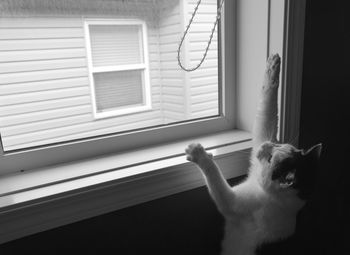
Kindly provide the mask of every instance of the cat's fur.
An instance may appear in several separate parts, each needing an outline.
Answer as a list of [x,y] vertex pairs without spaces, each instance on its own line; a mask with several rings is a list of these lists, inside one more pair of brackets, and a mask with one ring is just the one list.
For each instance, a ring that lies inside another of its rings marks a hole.
[[277,99],[279,82],[280,58],[277,54],[269,57],[261,92],[261,97],[253,130],[253,142],[254,146],[251,155],[251,163],[248,176],[244,182],[231,188],[222,175],[218,167],[213,160],[211,155],[205,152],[204,148],[199,144],[191,144],[186,150],[188,160],[196,163],[203,172],[211,195],[219,210],[225,218],[225,237],[222,244],[222,255],[254,255],[263,244],[270,243],[285,239],[294,233],[297,213],[304,205],[312,189],[313,181],[322,145],[317,145],[306,151],[297,149],[289,144],[279,144],[276,139],[278,118],[277,113]]

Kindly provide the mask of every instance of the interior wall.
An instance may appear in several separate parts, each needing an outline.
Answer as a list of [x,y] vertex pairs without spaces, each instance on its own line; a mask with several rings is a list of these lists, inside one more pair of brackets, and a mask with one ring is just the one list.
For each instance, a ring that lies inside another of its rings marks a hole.
[[349,201],[348,191],[349,183],[349,170],[346,162],[349,157],[349,150],[347,141],[349,140],[349,113],[350,108],[348,91],[350,76],[348,60],[350,59],[349,49],[350,41],[348,6],[347,1],[337,0],[333,1],[321,0],[307,0],[304,46],[304,54],[303,77],[300,134],[299,143],[301,147],[306,148],[317,143],[323,143],[323,149],[321,159],[321,164],[316,189],[312,200],[299,216],[298,232],[301,242],[302,249],[308,254],[348,254],[348,249],[344,243],[350,239],[345,234],[348,230],[350,212],[345,208]]
[[223,219],[219,214],[210,198],[206,188],[200,188],[124,209],[111,213],[47,231],[4,244],[0,246],[0,254],[6,255],[19,254],[73,254],[77,251],[81,254],[109,254],[134,255],[138,254],[167,255],[192,255],[201,254],[208,255],[218,254],[222,237]]

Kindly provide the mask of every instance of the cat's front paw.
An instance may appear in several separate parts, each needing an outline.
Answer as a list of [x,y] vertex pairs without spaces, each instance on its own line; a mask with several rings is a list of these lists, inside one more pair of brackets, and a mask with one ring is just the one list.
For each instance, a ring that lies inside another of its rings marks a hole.
[[187,156],[187,160],[191,161],[198,164],[201,161],[209,158],[210,159],[212,158],[212,154],[207,153],[201,144],[197,143],[193,143],[188,146],[185,151]]
[[265,71],[264,89],[278,88],[279,82],[280,67],[281,63],[281,59],[279,55],[277,54],[271,54],[267,61],[266,71]]

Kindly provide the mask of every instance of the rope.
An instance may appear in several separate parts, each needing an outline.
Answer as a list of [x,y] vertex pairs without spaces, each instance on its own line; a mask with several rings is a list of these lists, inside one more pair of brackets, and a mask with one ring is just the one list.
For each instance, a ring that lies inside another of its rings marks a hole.
[[198,0],[198,1],[190,20],[182,37],[177,51],[177,56],[178,64],[184,71],[191,72],[197,70],[203,63],[206,57],[209,50],[210,45],[212,41],[213,37],[217,24],[221,17],[222,8],[224,1],[225,0],[221,0],[220,4],[217,10],[217,14],[212,31],[211,32],[208,43],[203,56],[199,63],[194,67],[192,68],[187,68],[182,65],[180,57],[180,53],[182,45],[185,39],[189,29],[197,12],[198,8],[201,3],[201,0]]

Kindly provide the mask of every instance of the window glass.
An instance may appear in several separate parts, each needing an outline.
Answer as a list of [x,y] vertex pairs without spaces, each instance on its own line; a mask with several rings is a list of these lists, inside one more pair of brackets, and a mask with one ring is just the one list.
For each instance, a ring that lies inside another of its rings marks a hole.
[[116,72],[98,73],[94,74],[95,87],[95,91],[97,107],[97,111],[104,111],[109,109],[139,105],[143,105],[142,82],[142,71],[135,70],[137,71],[124,71]]
[[141,26],[133,25],[114,25],[90,25],[89,29],[91,45],[92,62],[94,67],[133,64],[143,63],[142,43],[141,30]]
[[[206,59],[201,67],[193,72],[186,72],[180,69],[177,62],[178,45],[197,2],[193,0],[134,0],[130,1],[98,1],[86,3],[79,0],[78,8],[67,8],[62,1],[53,1],[57,8],[53,8],[47,3],[34,8],[27,2],[25,8],[20,7],[9,16],[0,19],[0,131],[4,152],[66,142],[146,128],[165,125],[220,115],[219,75],[218,34],[216,29]],[[217,0],[204,0],[200,6],[181,50],[181,59],[184,66],[193,67],[200,61],[204,53],[216,18]],[[101,24],[89,24],[89,32],[86,31],[86,21],[99,20]],[[136,20],[144,25],[130,23]],[[90,43],[90,49],[86,46]]]
[[[148,45],[146,24],[140,20],[103,19],[105,20],[85,20],[85,28],[88,65],[90,80],[91,94],[93,109],[94,118],[104,118],[140,112],[151,109],[151,92],[149,74],[147,45]],[[107,114],[101,114],[102,111]]]

